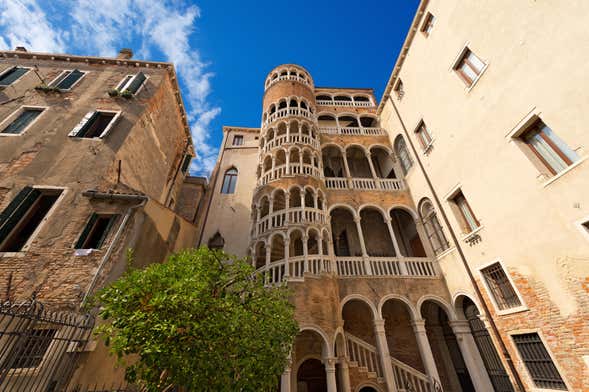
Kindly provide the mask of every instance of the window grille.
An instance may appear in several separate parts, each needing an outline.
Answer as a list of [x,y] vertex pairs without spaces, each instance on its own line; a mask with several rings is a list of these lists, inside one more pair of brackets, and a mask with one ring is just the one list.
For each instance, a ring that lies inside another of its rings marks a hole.
[[449,248],[449,243],[446,238],[433,206],[430,201],[426,199],[422,202],[422,206],[420,210],[421,218],[422,218],[425,230],[435,254],[439,254]]
[[522,306],[522,304],[518,296],[507,275],[498,261],[497,263],[483,269],[482,273],[489,289],[499,309],[502,310],[514,308]]
[[513,339],[522,359],[536,387],[540,388],[562,390],[568,390],[563,380],[542,341],[540,337],[537,333],[527,333],[525,334],[513,335]]

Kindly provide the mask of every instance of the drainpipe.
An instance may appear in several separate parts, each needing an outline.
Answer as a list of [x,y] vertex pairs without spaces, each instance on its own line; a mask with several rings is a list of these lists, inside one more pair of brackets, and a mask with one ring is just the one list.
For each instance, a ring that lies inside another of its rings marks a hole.
[[84,295],[80,305],[80,310],[84,307],[96,285],[99,276],[111,255],[122,234],[123,233],[129,219],[138,208],[144,206],[148,199],[146,196],[140,195],[129,195],[105,193],[92,190],[83,192],[83,196],[93,199],[109,200],[138,201],[139,203],[128,208],[119,227],[100,262],[98,268],[93,277],[91,282]]
[[427,173],[424,166],[421,161],[417,151],[409,135],[409,133],[393,100],[389,94],[388,98],[402,126],[404,133],[424,177],[447,227],[469,278],[474,288],[477,299],[483,308],[483,312],[489,323],[497,341],[499,342],[502,353],[515,380],[520,391],[526,391],[519,374],[514,366],[513,361],[501,336],[494,320],[478,286],[461,246],[455,233],[442,206],[439,198]]

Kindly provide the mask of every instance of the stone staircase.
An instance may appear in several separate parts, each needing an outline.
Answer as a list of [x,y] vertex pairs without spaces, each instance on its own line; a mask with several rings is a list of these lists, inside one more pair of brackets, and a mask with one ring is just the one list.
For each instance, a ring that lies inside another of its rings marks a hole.
[[[351,380],[358,376],[358,379],[372,380],[384,386],[385,384],[384,374],[382,370],[377,349],[372,345],[353,335],[346,333],[345,336],[348,353],[350,376]],[[437,392],[437,390],[429,377],[423,373],[395,358],[391,356],[391,361],[393,373],[398,392]]]

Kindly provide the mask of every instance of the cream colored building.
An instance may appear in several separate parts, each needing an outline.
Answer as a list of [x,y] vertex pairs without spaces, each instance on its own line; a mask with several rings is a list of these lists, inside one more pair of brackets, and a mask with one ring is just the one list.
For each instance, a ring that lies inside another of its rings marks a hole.
[[299,65],[287,64],[276,67],[266,78],[260,129],[225,127],[223,145],[205,202],[205,222],[200,243],[249,257],[270,285],[286,282],[292,289],[301,331],[295,342],[290,365],[281,378],[281,391],[489,391],[516,391],[589,390],[589,283],[589,200],[588,135],[584,128],[589,97],[585,66],[589,45],[586,22],[589,12],[587,1],[490,1],[422,0],[379,104],[370,89],[317,88],[310,73]]

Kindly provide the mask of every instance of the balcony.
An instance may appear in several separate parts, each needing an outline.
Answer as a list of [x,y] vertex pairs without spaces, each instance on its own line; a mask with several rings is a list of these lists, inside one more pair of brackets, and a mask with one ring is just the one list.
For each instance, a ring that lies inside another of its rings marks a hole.
[[379,191],[400,191],[406,189],[403,180],[397,179],[369,178],[349,178],[327,177],[325,179],[326,188],[332,190],[356,190]]
[[255,227],[255,236],[262,235],[271,230],[282,228],[290,224],[312,224],[321,225],[327,222],[325,213],[326,212],[320,209],[309,207],[298,207],[274,212],[260,218]]
[[270,124],[275,121],[280,119],[289,117],[294,116],[302,117],[310,120],[314,120],[315,118],[314,114],[308,109],[299,107],[284,107],[264,116],[263,126]]
[[296,133],[297,134],[284,134],[276,136],[266,142],[262,148],[262,152],[265,153],[276,147],[279,147],[285,144],[307,144],[315,149],[319,149],[320,145],[319,141],[308,135]]
[[364,136],[385,136],[386,132],[383,128],[375,127],[321,127],[320,125],[319,129],[322,134],[331,135],[341,135]]
[[272,181],[280,179],[284,177],[296,175],[301,175],[312,176],[320,178],[321,174],[319,168],[311,164],[307,163],[290,163],[288,164],[284,164],[278,165],[262,174],[258,182],[258,186],[262,186],[267,184]]

